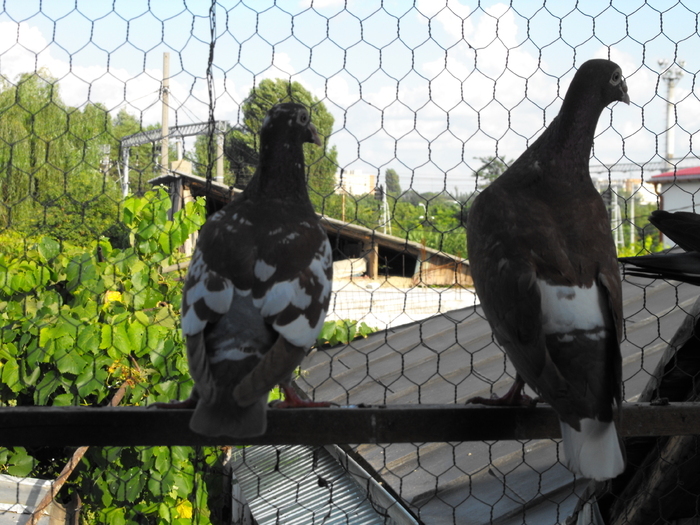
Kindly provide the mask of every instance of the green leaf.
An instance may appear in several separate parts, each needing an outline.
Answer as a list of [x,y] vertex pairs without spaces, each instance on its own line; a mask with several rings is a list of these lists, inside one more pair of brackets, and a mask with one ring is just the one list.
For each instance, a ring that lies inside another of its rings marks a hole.
[[142,490],[146,483],[146,476],[144,476],[140,467],[134,467],[120,474],[120,478],[123,480],[119,487],[117,494],[118,499],[132,503],[136,503],[137,499],[140,495]]
[[9,455],[7,465],[7,473],[13,476],[22,477],[27,477],[31,472],[34,466],[34,458],[27,454],[26,450],[22,447],[16,447]]
[[65,336],[75,337],[76,332],[76,328],[74,324],[68,322],[64,319],[59,319],[56,324],[42,328],[40,331],[39,345],[44,346],[48,344],[48,342]]
[[169,508],[165,503],[161,503],[159,506],[158,512],[159,516],[167,522],[170,523],[171,519],[170,509]]
[[73,291],[80,285],[96,279],[97,275],[97,270],[94,260],[90,254],[83,254],[75,258],[70,261],[66,269],[67,280],[69,281],[66,287],[68,291]]
[[52,406],[69,406],[74,405],[75,397],[72,393],[65,393],[56,396],[52,402]]
[[24,381],[25,385],[29,386],[33,386],[35,384],[39,377],[41,373],[41,369],[39,366],[35,367],[30,375],[26,377]]
[[38,405],[45,405],[49,397],[60,385],[60,380],[55,371],[48,371],[36,388],[34,395],[35,403]]
[[1,337],[0,342],[3,343],[8,343],[14,341],[18,334],[18,332],[14,330],[9,327],[4,327],[0,333]]
[[60,252],[60,244],[55,240],[49,237],[43,237],[40,242],[38,246],[38,251],[42,258],[44,262],[49,262],[58,256]]
[[323,326],[318,336],[318,340],[324,343],[330,340],[334,335],[336,328],[336,321],[326,321]]
[[80,356],[76,351],[72,351],[65,354],[59,358],[56,359],[56,364],[59,371],[64,374],[78,374],[87,366],[87,360]]
[[11,359],[17,355],[17,346],[13,343],[5,343],[0,345],[0,360],[6,360]]
[[22,388],[19,382],[19,366],[18,362],[14,359],[9,359],[2,367],[2,382],[14,392],[19,392]]
[[125,517],[126,515],[126,509],[119,507],[108,507],[102,511],[106,522],[109,525],[125,525],[126,521]]
[[131,351],[129,337],[127,331],[126,322],[119,322],[114,325],[102,325],[100,348],[103,349],[116,349],[119,353],[128,355]]
[[136,321],[129,324],[127,332],[130,348],[135,352],[137,356],[143,355],[143,350],[145,346],[144,341],[144,336],[146,332],[146,327],[140,321]]
[[77,346],[80,351],[85,352],[95,352],[100,346],[100,335],[99,326],[95,324],[91,324],[81,327],[79,330],[77,341]]

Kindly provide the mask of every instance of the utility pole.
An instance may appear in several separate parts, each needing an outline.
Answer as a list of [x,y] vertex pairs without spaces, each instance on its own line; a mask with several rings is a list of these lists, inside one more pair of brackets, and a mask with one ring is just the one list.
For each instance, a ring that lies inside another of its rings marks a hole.
[[388,233],[391,234],[391,215],[389,209],[387,198],[388,189],[388,185],[386,179],[386,173],[385,175],[385,183],[384,187],[382,205],[383,203],[383,214],[384,234]]
[[223,151],[224,141],[224,137],[223,133],[219,132],[216,136],[216,143],[217,147],[216,158],[216,182],[224,185],[224,156]]
[[168,122],[169,113],[169,52],[163,52],[163,76],[161,92],[162,107],[161,148],[160,162],[161,164],[161,175],[167,175],[168,171],[169,157],[169,142],[168,138],[169,130],[169,120]]
[[675,127],[676,120],[675,115],[675,96],[674,89],[683,74],[684,61],[678,61],[677,65],[673,64],[669,65],[668,59],[659,59],[658,64],[662,70],[661,77],[667,84],[666,109],[666,121],[665,154],[668,167],[672,168],[672,160],[674,156],[674,149]]

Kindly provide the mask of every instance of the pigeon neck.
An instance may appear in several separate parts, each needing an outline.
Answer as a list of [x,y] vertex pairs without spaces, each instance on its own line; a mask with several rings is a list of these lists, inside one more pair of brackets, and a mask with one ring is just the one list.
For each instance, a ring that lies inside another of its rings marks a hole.
[[277,148],[270,144],[262,143],[259,170],[259,182],[257,193],[262,194],[269,198],[289,199],[298,200],[308,200],[304,168],[304,157],[302,145],[286,143]]
[[597,122],[603,109],[594,101],[585,101],[578,98],[573,101],[565,101],[557,118],[557,129],[554,135],[558,139],[555,145],[555,152],[564,155],[578,163],[582,163],[588,166]]

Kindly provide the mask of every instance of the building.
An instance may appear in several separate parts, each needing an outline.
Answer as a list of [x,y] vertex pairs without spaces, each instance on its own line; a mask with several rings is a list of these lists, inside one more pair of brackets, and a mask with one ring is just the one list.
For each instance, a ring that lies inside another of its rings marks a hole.
[[[659,198],[659,208],[671,212],[680,211],[697,212],[699,211],[696,206],[697,198],[700,194],[700,166],[673,170],[667,172],[652,176],[651,181]],[[669,247],[674,244],[666,242]]]
[[377,178],[376,174],[367,173],[359,169],[353,169],[351,170],[341,170],[335,174],[336,184],[337,188],[336,193],[345,193],[353,195],[366,195],[374,192],[377,185]]
[[660,196],[660,208],[669,211],[687,211],[696,212],[695,206],[696,196],[700,190],[700,166],[674,170],[652,176],[651,181],[655,188],[656,193]]
[[[391,276],[410,278],[414,285],[445,286],[459,285],[466,286],[472,285],[468,261],[460,257],[436,250],[414,241],[381,233],[352,222],[348,222],[321,215],[321,224],[326,230],[333,247],[334,279],[358,277],[364,275],[371,279],[383,279]],[[162,185],[168,188],[172,203],[172,213],[177,212],[188,202],[200,196],[206,198],[207,216],[215,212],[227,204],[238,190],[216,181],[185,173],[172,171],[148,181],[154,186]],[[196,232],[184,245],[185,254],[190,255],[195,248]]]

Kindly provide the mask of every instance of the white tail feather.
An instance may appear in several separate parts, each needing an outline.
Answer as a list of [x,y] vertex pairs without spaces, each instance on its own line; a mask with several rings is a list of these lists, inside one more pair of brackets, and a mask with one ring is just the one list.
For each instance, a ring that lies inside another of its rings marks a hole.
[[595,419],[586,418],[581,420],[581,432],[577,431],[564,422],[560,422],[563,441],[564,456],[568,468],[577,475],[601,481],[614,478],[624,471],[624,459],[614,422],[602,422]]

